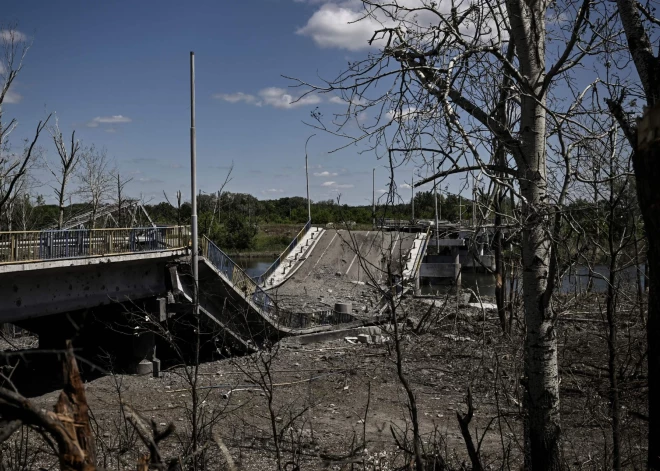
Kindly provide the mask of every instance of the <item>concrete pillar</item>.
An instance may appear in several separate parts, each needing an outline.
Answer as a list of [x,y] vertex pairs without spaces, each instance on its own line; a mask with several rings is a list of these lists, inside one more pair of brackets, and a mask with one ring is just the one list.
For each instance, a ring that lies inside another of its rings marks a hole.
[[461,277],[461,267],[458,247],[452,247],[452,254],[454,258],[454,281],[456,285],[456,289],[457,293],[460,291],[462,282]]

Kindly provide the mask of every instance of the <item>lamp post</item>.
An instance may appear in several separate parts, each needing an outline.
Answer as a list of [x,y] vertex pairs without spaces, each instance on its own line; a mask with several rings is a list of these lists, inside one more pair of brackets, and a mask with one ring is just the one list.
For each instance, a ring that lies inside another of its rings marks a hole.
[[373,230],[377,229],[376,228],[375,207],[375,168],[373,168],[372,173],[372,214]]
[[414,166],[413,169],[411,177],[411,199],[412,219],[412,223],[413,225],[415,220],[414,203]]
[[308,161],[307,144],[311,138],[315,136],[317,134],[313,134],[307,138],[305,145],[305,159],[306,181],[307,202],[308,208],[308,222],[311,221],[311,203],[309,191],[309,184],[308,165]]
[[196,170],[196,141],[195,118],[195,82],[194,59],[194,52],[190,51],[190,91],[191,113],[190,141],[191,163],[191,207],[192,211],[191,218],[192,256],[193,292],[193,311],[196,316],[199,312],[199,296],[198,291],[199,285],[198,262],[198,238],[197,215],[197,193]]
[[437,190],[435,174],[435,165],[434,154],[432,163],[434,176],[433,182],[434,194],[435,216],[435,224],[436,246],[436,253],[439,253],[439,228],[438,207]]

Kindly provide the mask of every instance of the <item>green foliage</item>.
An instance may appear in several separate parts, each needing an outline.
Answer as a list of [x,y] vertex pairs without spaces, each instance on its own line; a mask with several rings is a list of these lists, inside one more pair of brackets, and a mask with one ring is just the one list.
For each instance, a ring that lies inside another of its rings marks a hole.
[[248,250],[252,248],[254,244],[254,239],[258,231],[256,224],[250,223],[236,213],[229,215],[217,241],[219,242],[220,247],[230,251],[241,250]]

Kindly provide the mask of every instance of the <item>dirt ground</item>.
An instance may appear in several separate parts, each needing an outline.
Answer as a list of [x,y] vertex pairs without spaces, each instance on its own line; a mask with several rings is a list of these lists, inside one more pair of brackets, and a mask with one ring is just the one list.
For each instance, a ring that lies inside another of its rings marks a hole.
[[[229,469],[220,445],[227,449],[238,470],[277,470],[273,433],[278,434],[281,460],[288,470],[343,469],[389,470],[405,465],[400,446],[408,446],[412,428],[407,397],[398,378],[391,331],[382,332],[391,341],[378,344],[363,344],[349,338],[304,345],[285,340],[268,352],[204,363],[199,370],[200,411],[206,439],[202,455],[208,469]],[[517,334],[510,338],[501,335],[495,313],[456,305],[454,299],[439,307],[444,301],[409,299],[404,304],[409,320],[401,324],[402,369],[415,394],[425,454],[436,457],[436,469],[471,469],[455,413],[466,413],[466,393],[470,387],[475,411],[469,428],[487,469],[517,469],[522,462],[521,371],[522,340]],[[606,346],[602,318],[594,311],[575,311],[561,315],[558,328],[562,382],[561,394],[564,459],[571,469],[608,469],[611,450]],[[177,432],[161,444],[162,454],[168,458],[180,456],[191,434],[191,394],[183,366],[174,366],[160,376],[105,375],[85,383],[97,441],[99,460],[109,469],[134,469],[139,454],[146,452],[130,426],[123,419],[120,402],[128,405],[161,428],[173,422]],[[619,362],[621,379],[623,464],[626,469],[643,469],[645,445],[646,386],[642,331],[632,311],[622,321]],[[58,390],[33,399],[48,410],[56,402]],[[2,446],[4,461],[18,447],[19,433]],[[43,450],[37,461],[52,468],[53,457]],[[426,328],[416,332],[415,327],[426,317]]]

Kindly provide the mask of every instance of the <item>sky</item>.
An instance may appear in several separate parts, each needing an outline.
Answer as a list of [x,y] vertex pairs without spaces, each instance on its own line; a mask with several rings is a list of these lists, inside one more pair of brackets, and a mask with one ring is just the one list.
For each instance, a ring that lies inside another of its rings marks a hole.
[[[305,195],[305,142],[312,135],[308,147],[311,198],[315,201],[340,198],[343,204],[371,204],[372,195],[372,168],[376,168],[376,190],[381,194],[387,187],[387,170],[374,154],[356,146],[330,153],[343,142],[304,124],[315,109],[327,116],[346,110],[336,97],[315,95],[293,102],[301,93],[283,75],[311,80],[336,77],[350,60],[366,57],[370,23],[348,24],[358,16],[350,0],[262,0],[185,2],[164,0],[95,2],[72,0],[62,2],[25,0],[3,4],[3,27],[15,22],[16,28],[32,45],[4,108],[4,119],[16,118],[19,126],[12,137],[15,141],[32,133],[38,121],[53,111],[65,136],[75,129],[83,144],[104,148],[126,178],[133,178],[127,187],[129,195],[151,202],[163,201],[163,190],[172,198],[177,189],[190,195],[190,156],[189,53],[195,51],[196,71],[196,122],[199,189],[208,194],[218,190],[233,162],[233,170],[227,191],[249,193],[261,199]],[[50,135],[43,134],[40,143],[48,158],[57,158]],[[53,202],[52,190],[46,182],[37,191]],[[401,172],[399,186],[411,181],[409,170]]]

